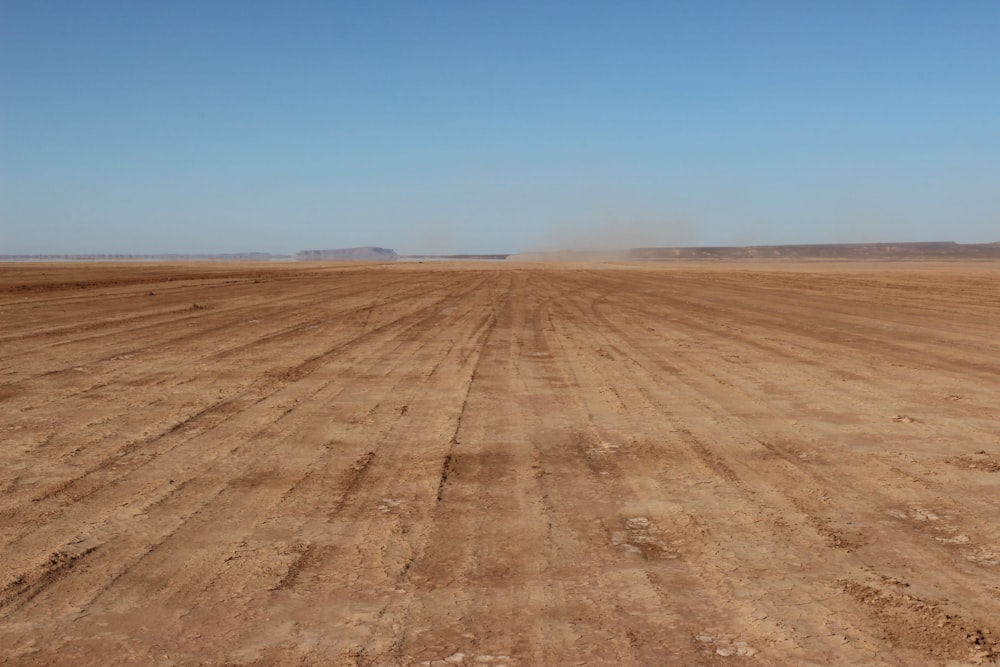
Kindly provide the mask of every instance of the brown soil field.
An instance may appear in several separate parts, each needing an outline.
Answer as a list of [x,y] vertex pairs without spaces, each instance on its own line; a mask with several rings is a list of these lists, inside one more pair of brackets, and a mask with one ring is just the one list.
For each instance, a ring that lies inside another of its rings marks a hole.
[[755,264],[734,262],[659,264],[400,263],[383,265],[282,264],[3,264],[0,269],[0,659],[4,664],[465,665],[953,665],[998,662],[1000,652],[1000,262]]

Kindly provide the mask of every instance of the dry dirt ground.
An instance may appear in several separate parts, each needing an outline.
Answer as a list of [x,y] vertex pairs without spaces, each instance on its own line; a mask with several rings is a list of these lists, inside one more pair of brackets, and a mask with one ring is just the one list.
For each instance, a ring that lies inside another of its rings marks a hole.
[[0,662],[12,664],[653,665],[891,665],[991,663],[1000,655],[1000,263],[563,265],[472,264],[312,265],[0,264]]

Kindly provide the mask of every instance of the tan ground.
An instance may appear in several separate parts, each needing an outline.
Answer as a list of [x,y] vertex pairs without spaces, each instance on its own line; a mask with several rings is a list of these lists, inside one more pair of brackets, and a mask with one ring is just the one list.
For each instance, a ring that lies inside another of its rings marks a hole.
[[0,662],[15,664],[135,664],[536,665],[899,665],[997,662],[1000,650],[1000,264],[846,264],[522,265],[487,263],[365,266],[0,264]]

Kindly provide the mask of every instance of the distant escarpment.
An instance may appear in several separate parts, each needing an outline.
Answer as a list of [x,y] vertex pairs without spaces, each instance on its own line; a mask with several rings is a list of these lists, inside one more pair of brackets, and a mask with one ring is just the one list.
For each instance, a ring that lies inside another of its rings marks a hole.
[[295,255],[295,260],[312,261],[393,261],[399,258],[395,250],[377,247],[358,247],[355,248],[301,251]]
[[638,248],[628,251],[628,259],[664,260],[679,259],[770,259],[802,260],[823,259],[854,260],[897,260],[1000,259],[1000,243],[962,244],[951,242],[901,242],[897,243],[781,245],[765,246],[727,247],[645,248]]
[[961,244],[953,242],[901,242],[897,243],[866,243],[782,245],[758,246],[677,247],[654,247],[601,251],[566,251],[525,253],[509,256],[511,261],[625,261],[636,260],[659,261],[682,260],[787,260],[798,261],[821,260],[874,261],[916,260],[1000,260],[1000,243]]

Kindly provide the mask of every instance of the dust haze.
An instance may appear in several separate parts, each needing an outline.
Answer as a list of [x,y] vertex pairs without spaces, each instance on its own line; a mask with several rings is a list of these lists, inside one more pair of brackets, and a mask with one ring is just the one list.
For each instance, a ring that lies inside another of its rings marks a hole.
[[631,248],[681,246],[692,242],[697,238],[696,225],[690,216],[672,213],[626,211],[603,212],[587,218],[564,222],[556,222],[545,230],[536,247],[527,250],[537,252],[573,252],[619,254]]

